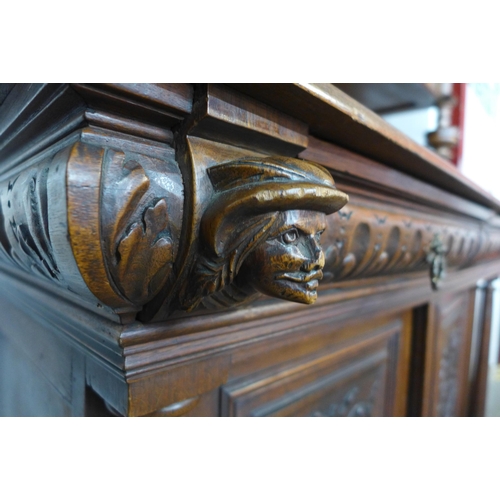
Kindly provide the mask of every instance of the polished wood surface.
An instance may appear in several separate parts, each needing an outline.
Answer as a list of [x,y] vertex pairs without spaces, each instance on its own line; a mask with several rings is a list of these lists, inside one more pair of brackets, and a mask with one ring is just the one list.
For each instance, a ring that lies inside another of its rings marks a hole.
[[378,117],[329,85],[49,84],[12,86],[0,107],[0,347],[0,415],[175,416],[410,416],[479,415],[483,413],[492,301],[491,281],[500,274],[500,204],[455,172],[448,163],[382,125]]

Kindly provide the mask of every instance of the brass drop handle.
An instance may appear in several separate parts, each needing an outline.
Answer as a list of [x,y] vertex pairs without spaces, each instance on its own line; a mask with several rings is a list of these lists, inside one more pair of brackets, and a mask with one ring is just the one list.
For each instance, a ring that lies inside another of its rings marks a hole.
[[446,257],[447,249],[444,245],[439,234],[435,234],[431,242],[428,254],[426,260],[430,267],[429,269],[432,289],[437,290],[446,274]]

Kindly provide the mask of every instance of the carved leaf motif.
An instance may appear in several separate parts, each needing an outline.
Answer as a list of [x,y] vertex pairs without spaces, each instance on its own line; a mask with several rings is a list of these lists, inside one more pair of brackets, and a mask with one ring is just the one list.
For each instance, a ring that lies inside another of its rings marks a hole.
[[143,216],[143,221],[132,224],[125,236],[120,240],[117,250],[117,273],[119,282],[126,297],[135,303],[141,304],[146,302],[150,296],[158,292],[165,282],[172,264],[172,240],[167,237],[157,238],[159,234],[167,228],[168,220],[166,201],[162,198],[155,206],[146,209]]
[[58,268],[52,254],[52,248],[48,231],[47,196],[47,179],[48,169],[43,169],[37,176],[33,176],[30,182],[29,189],[29,202],[27,198],[25,207],[29,232],[32,237],[34,245],[36,246],[36,253],[39,255],[44,266],[51,278],[57,278],[59,274]]
[[[3,237],[4,245],[13,260],[21,266],[27,269],[50,279],[60,280],[60,272],[54,257],[49,233],[48,220],[47,180],[48,174],[48,168],[41,170],[32,170],[17,184],[17,177],[14,182],[9,182],[8,193],[19,189],[22,193],[18,207],[18,214],[10,216],[9,223],[12,235],[19,246],[17,252],[11,248],[5,233]],[[9,198],[7,207],[11,207]]]
[[117,206],[116,218],[112,227],[111,234],[112,241],[118,241],[120,234],[122,234],[141,199],[146,193],[150,185],[150,182],[144,170],[140,164],[133,160],[126,163],[123,168],[128,174],[116,184],[115,191],[118,195],[116,198]]
[[336,402],[330,405],[326,411],[316,411],[310,416],[317,417],[367,417],[372,416],[376,398],[381,384],[381,377],[384,372],[379,369],[375,380],[372,384],[368,397],[363,399],[359,397],[360,389],[358,386],[354,386],[347,391],[340,402]]

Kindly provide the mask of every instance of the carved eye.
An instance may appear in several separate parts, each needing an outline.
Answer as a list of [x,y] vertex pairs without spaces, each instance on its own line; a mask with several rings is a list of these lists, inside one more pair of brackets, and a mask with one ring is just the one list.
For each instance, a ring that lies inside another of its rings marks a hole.
[[315,235],[315,239],[319,242],[322,234],[323,234],[324,230],[320,230],[322,231],[318,231]]
[[281,235],[281,238],[284,244],[291,244],[297,241],[299,236],[298,231],[295,229],[291,229]]

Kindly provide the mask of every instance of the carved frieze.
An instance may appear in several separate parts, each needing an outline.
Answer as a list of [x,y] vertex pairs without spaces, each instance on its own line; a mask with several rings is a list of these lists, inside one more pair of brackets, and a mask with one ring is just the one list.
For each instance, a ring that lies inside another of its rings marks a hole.
[[61,286],[87,298],[93,297],[79,272],[68,241],[68,227],[66,215],[67,198],[66,185],[66,168],[72,148],[66,146],[29,165],[23,170],[12,175],[0,182],[0,257],[4,263],[13,264],[30,273],[47,279]]
[[18,267],[49,280],[85,298],[86,302],[131,319],[149,321],[206,309],[223,309],[246,303],[262,294],[310,305],[316,300],[320,280],[335,282],[436,268],[432,243],[438,235],[448,267],[463,267],[500,254],[500,233],[489,226],[455,216],[449,218],[406,208],[391,207],[358,195],[350,199],[336,187],[330,172],[315,163],[282,156],[255,156],[255,152],[187,135],[179,135],[175,146],[89,126],[71,140],[66,140],[0,180],[0,257]]
[[45,277],[57,282],[63,279],[55,258],[51,235],[49,229],[48,202],[48,182],[53,170],[54,163],[50,161],[39,166],[33,167],[14,177],[2,186],[2,206],[0,210],[0,234],[1,248],[7,257],[23,269]]
[[327,218],[327,227],[322,242],[325,253],[324,281],[338,281],[393,274],[429,270],[429,254],[432,253],[433,243],[437,234],[443,243],[443,254],[449,267],[464,267],[477,261],[500,253],[500,234],[469,221],[459,221],[454,218],[448,219],[407,209],[391,210],[355,197],[349,203],[345,208]]

